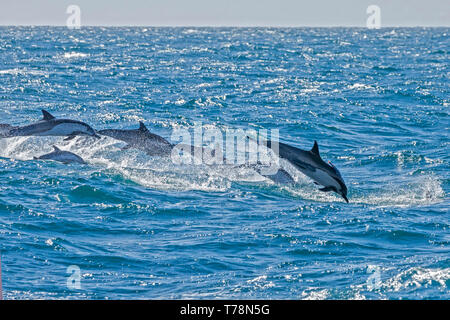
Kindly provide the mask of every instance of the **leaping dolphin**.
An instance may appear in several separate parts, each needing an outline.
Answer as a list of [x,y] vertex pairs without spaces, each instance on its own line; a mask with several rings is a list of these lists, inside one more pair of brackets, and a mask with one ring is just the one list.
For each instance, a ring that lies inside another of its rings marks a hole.
[[53,146],[54,150],[53,152],[43,155],[39,157],[35,157],[32,159],[37,160],[52,160],[61,162],[66,164],[71,163],[75,163],[86,164],[86,162],[80,157],[72,152],[60,150],[57,146]]
[[[106,129],[98,131],[98,134],[110,137],[127,143],[128,144],[121,149],[126,150],[130,148],[135,148],[143,151],[152,156],[170,156],[175,147],[190,151],[191,155],[202,154],[205,149],[206,148],[183,144],[172,144],[164,138],[156,134],[150,132],[143,122],[139,122],[140,127],[137,129],[126,130],[122,129]],[[215,154],[215,149],[211,151],[213,156]]]
[[295,184],[295,181],[293,177],[284,169],[280,167],[276,170],[278,171],[273,174],[268,174],[264,172],[264,169],[268,169],[266,168],[268,167],[259,161],[255,164],[245,164],[236,166],[235,168],[246,168],[251,169],[255,171],[259,174],[266,178],[267,178],[278,184],[284,185],[289,184]]
[[128,144],[122,149],[125,150],[131,148],[139,149],[145,152],[151,156],[169,156],[171,152],[174,145],[162,137],[158,135],[151,133],[144,124],[143,122],[139,122],[140,126],[138,129],[127,130],[121,129],[107,129],[98,131],[98,134],[106,136],[122,141],[126,142]]
[[92,127],[85,123],[80,121],[68,119],[58,119],[45,110],[42,110],[43,115],[43,119],[40,121],[29,125],[14,127],[7,133],[6,137],[27,136],[67,136],[66,141],[74,138],[79,135],[85,135],[100,138]]
[[269,179],[278,184],[286,185],[287,184],[293,184],[296,182],[293,178],[287,171],[282,168],[278,168],[277,172],[276,173],[271,175],[263,173],[262,172],[260,168],[256,167],[255,170],[257,172],[261,175]]
[[[313,180],[315,184],[324,186],[318,190],[325,192],[333,191],[342,196],[344,200],[348,203],[347,193],[348,191],[344,181],[339,171],[331,162],[327,163],[323,161],[319,153],[319,149],[317,141],[314,141],[314,145],[310,151],[306,151],[283,143],[278,143],[279,147],[279,156],[287,160],[297,168],[301,172]],[[266,146],[271,149],[272,141],[267,141]]]

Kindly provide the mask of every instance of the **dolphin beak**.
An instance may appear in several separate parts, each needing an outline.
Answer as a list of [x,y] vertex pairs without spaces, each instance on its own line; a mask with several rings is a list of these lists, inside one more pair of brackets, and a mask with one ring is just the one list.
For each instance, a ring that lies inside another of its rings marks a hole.
[[347,195],[342,195],[342,196],[346,202],[347,203],[349,203],[349,201],[347,197],[345,196]]

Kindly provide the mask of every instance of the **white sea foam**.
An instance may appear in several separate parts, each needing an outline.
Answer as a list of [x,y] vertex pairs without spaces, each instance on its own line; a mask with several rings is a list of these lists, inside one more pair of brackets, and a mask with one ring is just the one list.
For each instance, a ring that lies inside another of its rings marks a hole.
[[87,162],[95,166],[115,171],[134,182],[147,187],[159,189],[184,190],[225,191],[231,187],[231,180],[223,175],[223,171],[216,167],[186,165],[182,166],[173,164],[169,158],[152,158],[137,150],[130,150],[122,151],[121,148],[124,144],[108,137],[94,142],[93,138],[79,137],[66,143],[59,138],[41,137],[14,137],[16,138],[0,139],[0,157],[11,158],[22,160],[30,160],[45,153],[53,151],[51,145],[56,144],[65,150],[70,151],[80,156]]
[[[339,290],[333,290],[316,287],[311,287],[304,290],[301,294],[301,298],[305,300],[320,300],[336,298],[336,294],[340,296],[345,296],[346,299],[355,300],[367,300],[366,293],[371,292],[378,294],[381,299],[388,297],[389,293],[395,292],[414,291],[434,285],[439,287],[443,291],[448,290],[447,283],[450,279],[450,268],[433,268],[413,267],[406,270],[402,271],[387,279],[382,276],[380,278],[380,282],[375,286],[366,282],[354,285],[350,285],[349,289]],[[420,291],[416,294],[420,298]]]
[[364,291],[374,291],[378,292],[383,296],[390,292],[412,291],[433,285],[435,285],[441,288],[441,290],[448,290],[447,283],[450,279],[450,268],[441,268],[443,269],[435,268],[412,267],[400,272],[389,278],[384,280],[381,276],[380,281],[375,287],[371,286],[366,283],[351,286],[352,291],[356,293]]
[[14,69],[10,69],[0,70],[0,75],[15,75],[13,76],[22,75],[35,75],[44,76],[48,75],[48,73],[44,71],[36,70],[30,70],[26,68],[12,68]]
[[411,182],[403,184],[392,183],[388,185],[380,192],[374,192],[364,195],[352,200],[356,203],[374,205],[378,207],[407,207],[433,204],[441,202],[445,199],[445,193],[442,187],[442,183],[440,179],[433,175],[415,176]]
[[68,52],[64,53],[63,57],[66,59],[79,58],[81,58],[89,56],[89,54],[82,53],[78,52]]
[[[350,204],[371,205],[378,207],[409,207],[414,206],[429,205],[441,202],[445,199],[445,193],[442,187],[442,183],[439,178],[432,176],[419,177],[412,183],[405,185],[392,184],[379,191],[359,192],[355,196],[350,193],[349,198]],[[330,192],[325,193],[317,190],[317,189],[308,178],[304,177],[305,183],[298,186],[286,186],[285,189],[295,195],[304,199],[322,202],[343,202],[342,198],[337,194]]]
[[[170,158],[151,157],[138,150],[121,150],[125,143],[106,137],[100,140],[95,140],[91,138],[80,137],[65,143],[61,138],[47,137],[14,137],[16,138],[0,139],[0,157],[28,160],[52,151],[52,145],[55,144],[82,157],[85,161],[99,167],[115,171],[131,181],[146,187],[167,190],[196,190],[224,192],[230,189],[232,182],[245,182],[274,184],[270,180],[261,176],[254,169],[223,164],[211,166],[203,165],[179,165],[172,163]],[[445,200],[445,195],[440,178],[432,175],[409,177],[408,183],[402,183],[395,181],[378,190],[371,191],[357,190],[364,187],[359,185],[353,195],[350,191],[350,204],[371,205],[378,207],[407,207],[433,204]],[[310,179],[297,170],[292,164],[282,158],[279,163],[294,179],[295,185],[280,186],[281,188],[295,196],[306,200],[324,202],[345,202],[340,196],[332,192],[320,192]]]
[[399,291],[404,289],[413,288],[419,288],[423,286],[431,285],[435,283],[444,289],[447,288],[446,284],[450,279],[450,268],[438,269],[426,268],[418,267],[414,267],[402,272],[401,272],[393,277],[381,283],[381,287],[388,291]]
[[349,85],[348,84],[347,89],[352,90],[363,90],[372,89],[373,87],[369,85],[365,84],[357,83],[353,83],[355,84]]

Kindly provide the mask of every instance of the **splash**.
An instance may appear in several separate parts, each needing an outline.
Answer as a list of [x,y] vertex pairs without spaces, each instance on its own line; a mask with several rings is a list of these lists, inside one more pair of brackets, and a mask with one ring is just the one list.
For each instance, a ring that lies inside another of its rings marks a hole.
[[442,187],[442,183],[440,179],[433,175],[424,175],[422,176],[414,177],[413,180],[407,183],[390,183],[384,186],[381,191],[374,191],[366,195],[357,196],[353,201],[360,204],[365,204],[374,205],[378,207],[409,207],[414,206],[429,205],[441,202],[445,199],[445,193]]
[[[213,166],[199,165],[177,165],[171,162],[169,158],[150,157],[137,150],[122,150],[123,143],[110,138],[105,138],[98,140],[82,137],[66,142],[57,138],[45,137],[17,137],[6,139],[0,139],[0,157],[29,160],[48,152],[52,152],[52,145],[56,143],[63,149],[79,155],[87,162],[95,166],[114,171],[133,182],[145,187],[166,190],[197,190],[209,192],[224,192],[230,189],[233,182],[243,182],[273,184],[273,182],[263,177],[251,168],[236,167],[231,165],[217,165]],[[399,184],[390,182],[374,190],[363,190],[364,186],[357,185],[353,194],[349,194],[351,203],[363,205],[373,205],[379,207],[405,207],[427,205],[441,202],[446,197],[440,179],[433,175],[409,178],[414,180]],[[333,192],[320,192],[310,179],[297,170],[294,166],[284,159],[280,159],[280,164],[294,179],[295,185],[280,186],[280,189],[286,191],[296,197],[311,201],[326,202],[343,202],[342,198]]]
[[[167,190],[197,190],[213,192],[222,192],[228,190],[231,186],[232,181],[228,176],[223,174],[223,167],[215,166],[174,165],[168,158],[156,158],[150,157],[137,150],[121,150],[123,144],[107,137],[95,142],[89,138],[81,137],[65,143],[59,139],[44,137],[17,137],[0,140],[0,157],[11,158],[19,160],[30,160],[38,156],[51,151],[53,144],[57,144],[61,149],[72,152],[80,156],[87,162],[93,166],[93,170],[108,170],[113,171],[134,182],[145,187]],[[229,177],[238,177],[239,173],[237,168]]]

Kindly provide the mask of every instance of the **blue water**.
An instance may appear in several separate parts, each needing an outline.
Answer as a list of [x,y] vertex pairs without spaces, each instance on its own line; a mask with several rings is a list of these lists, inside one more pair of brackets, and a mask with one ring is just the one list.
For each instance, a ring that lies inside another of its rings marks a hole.
[[[449,28],[420,28],[371,30],[354,28],[292,29],[247,28],[115,28],[0,27],[0,123],[22,125],[40,120],[43,107],[58,117],[84,120],[96,128],[138,128],[138,121],[144,121],[150,130],[168,139],[176,128],[192,129],[196,124],[221,129],[279,129],[281,141],[308,150],[317,139],[324,160],[331,160],[341,172],[349,189],[349,205],[334,193],[321,193],[309,179],[292,169],[296,184],[291,186],[278,185],[246,169],[227,170],[215,166],[176,165],[165,159],[149,157],[137,150],[120,151],[124,144],[109,138],[98,140],[79,138],[66,142],[57,137],[25,137],[0,140],[0,241],[4,299],[176,299],[180,298],[293,299],[449,299],[450,274],[449,155]],[[83,156],[88,166],[29,160],[52,150],[53,144]],[[67,273],[69,265],[80,268],[80,289],[71,282],[78,274]]]

